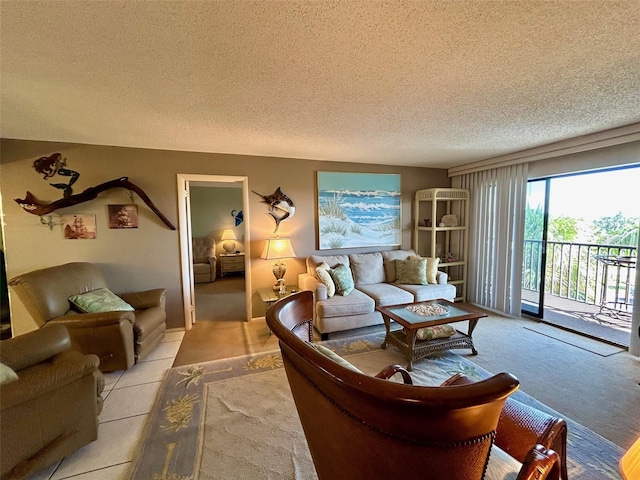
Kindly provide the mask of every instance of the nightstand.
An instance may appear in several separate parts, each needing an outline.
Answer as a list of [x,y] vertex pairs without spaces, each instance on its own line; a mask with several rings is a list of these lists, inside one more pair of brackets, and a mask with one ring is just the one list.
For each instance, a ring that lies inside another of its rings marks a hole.
[[245,270],[245,253],[238,253],[234,254],[220,254],[221,270],[221,279],[225,274],[233,272],[239,272],[244,274]]

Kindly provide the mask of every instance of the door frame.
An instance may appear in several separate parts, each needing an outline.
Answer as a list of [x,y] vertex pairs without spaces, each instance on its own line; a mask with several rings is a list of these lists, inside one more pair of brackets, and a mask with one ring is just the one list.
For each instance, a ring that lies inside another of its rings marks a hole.
[[243,228],[245,252],[245,297],[246,321],[250,321],[252,313],[251,308],[251,299],[250,250],[249,213],[248,177],[243,176],[210,175],[196,174],[177,174],[178,221],[181,268],[181,276],[185,329],[190,330],[195,322],[195,303],[192,252],[190,207],[189,194],[191,182],[228,183],[242,183],[243,215]]
[[546,278],[547,246],[548,237],[549,215],[550,183],[551,178],[545,178],[528,180],[528,183],[539,182],[544,182],[544,191],[543,219],[542,231],[540,265],[539,277],[537,309],[533,310],[526,309],[523,302],[521,306],[521,313],[538,318],[543,318],[544,310],[544,305]]

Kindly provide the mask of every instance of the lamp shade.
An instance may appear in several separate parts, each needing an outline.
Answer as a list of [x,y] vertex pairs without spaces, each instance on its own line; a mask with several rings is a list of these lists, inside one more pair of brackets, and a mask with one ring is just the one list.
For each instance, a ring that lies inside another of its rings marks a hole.
[[291,244],[290,239],[286,238],[267,238],[264,247],[261,257],[263,259],[274,259],[291,258],[296,256]]
[[640,478],[640,439],[639,437],[620,460],[620,471],[624,480],[632,480]]
[[237,240],[237,237],[235,233],[232,229],[225,229],[223,232],[221,239],[222,240]]

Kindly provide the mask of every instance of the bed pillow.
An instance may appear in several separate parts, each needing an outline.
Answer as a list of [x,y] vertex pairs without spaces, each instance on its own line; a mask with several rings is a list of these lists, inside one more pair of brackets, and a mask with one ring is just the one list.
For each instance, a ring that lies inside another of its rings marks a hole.
[[427,285],[427,278],[426,273],[427,261],[425,258],[413,257],[406,260],[395,260],[396,272],[397,278],[395,284],[418,285]]
[[327,297],[330,298],[334,296],[336,292],[335,284],[329,272],[330,268],[326,262],[324,262],[317,266],[315,270],[318,280],[326,286],[327,290]]
[[344,265],[345,264],[340,264],[334,268],[329,270],[329,272],[333,280],[335,285],[336,293],[343,296],[346,296],[353,291],[354,287],[354,283],[352,275],[350,268]]
[[92,291],[77,295],[73,295],[68,298],[71,303],[80,311],[86,313],[98,313],[116,311],[133,311],[136,309],[106,288],[101,288]]

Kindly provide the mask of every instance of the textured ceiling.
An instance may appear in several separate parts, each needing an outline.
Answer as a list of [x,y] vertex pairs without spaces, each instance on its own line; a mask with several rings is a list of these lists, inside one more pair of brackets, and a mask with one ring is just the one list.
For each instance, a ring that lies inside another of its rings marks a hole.
[[179,150],[447,168],[616,127],[640,122],[640,1],[421,1],[417,2],[353,1],[10,1],[0,2],[1,137]]

